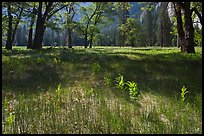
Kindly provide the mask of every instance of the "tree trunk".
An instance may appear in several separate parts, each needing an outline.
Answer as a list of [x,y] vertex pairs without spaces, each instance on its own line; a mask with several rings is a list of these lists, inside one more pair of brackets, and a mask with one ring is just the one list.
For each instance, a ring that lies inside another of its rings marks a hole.
[[28,42],[27,49],[32,49],[32,40],[33,30],[32,26],[33,28],[32,20],[30,26],[29,31]]
[[72,39],[71,32],[72,32],[70,28],[68,28],[68,38],[67,36],[68,43],[68,47],[71,48],[72,48]]
[[8,18],[9,16],[8,25],[8,29],[7,36],[6,47],[4,47],[8,50],[12,50],[12,21],[11,8],[9,1],[8,4]]
[[[93,43],[94,29],[91,31],[90,42],[90,48],[92,48]],[[94,26],[96,26],[97,22],[98,23],[101,16],[101,14],[97,14],[95,18]]]
[[45,18],[42,17],[42,2],[39,2],[38,15],[37,19],[36,28],[35,36],[33,42],[33,47],[31,48],[36,49],[42,49],[43,37],[44,32],[45,30],[44,31],[45,27],[45,23],[44,25],[45,21]]
[[163,30],[164,32],[163,28],[164,30],[163,20],[161,20],[161,47],[164,47],[164,33]]
[[[192,17],[191,18],[190,2],[183,2],[185,3],[179,2],[174,2],[175,10],[177,21],[177,28],[178,32],[179,40],[181,47],[181,52],[191,53],[195,53],[195,51],[194,44],[195,46],[194,37],[194,31]],[[184,26],[185,30],[184,32],[182,21],[181,12],[181,8],[183,9],[184,13]]]
[[32,28],[34,24],[35,20],[35,14],[34,13],[35,7],[33,7],[33,12],[31,17],[31,21],[30,25],[29,32],[28,42],[27,49],[32,49],[32,44],[33,40],[32,42],[33,32],[33,28]]
[[184,19],[185,25],[184,23],[185,31],[185,35],[186,45],[185,52],[190,53],[195,53],[194,44],[195,46],[194,39],[194,29],[191,15],[190,6],[190,2],[185,2],[184,4],[185,8],[184,13]]
[[85,48],[89,47],[88,46],[88,37],[86,33],[84,38],[85,42]]
[[176,43],[178,48],[182,47],[181,46],[181,45],[178,34],[176,36],[177,42],[178,43]]
[[42,49],[43,37],[45,30],[46,26],[45,28],[44,21],[40,20],[42,21],[38,21],[36,27],[36,31],[33,43],[33,49]]
[[37,18],[36,29],[35,35],[33,43],[33,45],[32,49],[42,49],[42,46],[44,33],[46,29],[46,23],[44,22],[48,21],[51,16],[50,14],[48,17],[48,13],[52,10],[51,9],[53,2],[48,2],[48,5],[47,3],[46,8],[43,15],[42,14],[42,2],[39,2],[38,14]]
[[93,31],[91,35],[90,43],[89,47],[92,48],[93,40]]
[[[73,2],[70,6],[69,4],[69,10],[67,6],[66,8],[68,14],[67,17],[67,23],[68,27],[67,32],[67,44],[69,48],[72,48],[72,29],[73,31],[72,27],[69,26],[69,24],[73,23],[73,20],[75,13],[73,6],[74,3]],[[73,11],[72,17],[71,15],[71,11]]]
[[178,3],[179,2],[175,2],[175,6],[174,4],[175,8],[175,10],[177,22],[177,26],[178,36],[178,40],[180,41],[178,41],[180,44],[181,48],[181,52],[185,52],[186,50],[186,45],[185,36],[183,28],[182,18],[181,13],[181,8]]
[[23,12],[23,8],[21,8],[20,12],[17,18],[17,21],[14,28],[12,35],[12,40],[11,42],[13,45],[15,37],[17,29],[18,29],[19,21],[20,23],[21,16]]

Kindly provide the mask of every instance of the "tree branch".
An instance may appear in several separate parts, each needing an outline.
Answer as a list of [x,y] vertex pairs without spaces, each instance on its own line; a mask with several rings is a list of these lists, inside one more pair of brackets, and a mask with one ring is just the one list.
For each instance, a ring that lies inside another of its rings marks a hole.
[[48,15],[47,20],[49,20],[54,14],[68,5],[67,3],[66,5],[64,5],[61,7],[55,10],[51,13]]
[[202,26],[202,16],[201,15],[195,7],[194,6],[191,10],[191,16],[193,12],[194,11],[196,15],[197,15],[200,21],[200,22]]
[[73,6],[73,4],[71,8],[73,12],[71,19],[73,19],[74,16],[76,12],[75,11]]
[[48,15],[50,13],[53,2],[48,2],[48,5],[46,7],[45,14],[44,12],[43,18],[45,19]]
[[84,32],[80,25],[78,25],[79,30],[83,33],[84,36],[85,34],[85,30]]
[[182,2],[175,2],[179,4],[178,5],[182,8],[181,9],[185,10],[185,4]]

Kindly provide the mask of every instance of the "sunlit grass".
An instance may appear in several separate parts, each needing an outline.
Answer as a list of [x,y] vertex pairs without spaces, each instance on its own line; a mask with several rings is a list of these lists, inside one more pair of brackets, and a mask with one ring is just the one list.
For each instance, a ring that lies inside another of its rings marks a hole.
[[[181,134],[185,133],[190,134],[202,133],[202,58],[201,54],[202,49],[198,48],[196,54],[182,54],[178,48],[168,48],[152,47],[144,48],[96,47],[86,50],[82,47],[74,47],[74,49],[65,49],[61,48],[51,49],[46,49],[39,51],[27,50],[20,48],[13,51],[2,50],[2,133],[50,133],[54,134],[59,133],[89,133],[106,134],[110,133],[135,134],[166,133]],[[141,94],[136,100],[130,98],[128,88],[121,92],[116,86],[116,77],[120,74],[124,76],[124,82],[129,81],[135,81]],[[188,92],[185,96],[185,101],[181,103],[181,89],[184,84]]]

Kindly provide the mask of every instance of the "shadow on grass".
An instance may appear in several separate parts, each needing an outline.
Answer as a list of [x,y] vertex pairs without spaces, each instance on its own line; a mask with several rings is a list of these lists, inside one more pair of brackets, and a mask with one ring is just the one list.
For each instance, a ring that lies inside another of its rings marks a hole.
[[[27,50],[16,50],[8,52],[3,50],[2,55],[12,57],[8,60],[2,60],[2,90],[22,91],[27,90],[31,92],[47,90],[49,88],[56,88],[59,83],[65,86],[74,86],[75,81],[79,81],[82,80],[88,82],[92,72],[92,64],[97,62],[100,66],[100,72],[95,76],[96,82],[103,80],[103,76],[108,73],[113,82],[112,83],[112,87],[114,91],[115,78],[120,74],[124,75],[125,80],[137,82],[140,90],[150,91],[161,95],[170,96],[180,95],[180,90],[184,84],[189,91],[192,98],[194,94],[202,94],[202,59],[194,55],[187,55],[180,53],[144,54],[143,53],[131,52],[128,54],[136,56],[142,59],[132,59],[125,56],[127,53],[111,53],[107,53],[105,50],[100,53],[94,52],[90,52],[94,50],[57,49],[44,49],[39,51]],[[28,57],[12,58],[13,55],[20,55]]]

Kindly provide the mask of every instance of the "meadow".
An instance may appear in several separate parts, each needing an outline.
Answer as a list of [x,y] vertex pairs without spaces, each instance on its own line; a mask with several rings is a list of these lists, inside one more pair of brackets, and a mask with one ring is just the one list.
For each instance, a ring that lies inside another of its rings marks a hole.
[[75,47],[71,49],[60,47],[51,49],[47,48],[40,50],[28,50],[24,48],[15,47],[11,52],[2,48],[2,133],[6,134],[10,133],[15,134],[38,134],[42,133],[55,134],[60,134],[64,133],[73,134],[202,134],[202,48],[196,47],[196,54],[189,54],[181,53],[179,48],[173,48],[147,47],[141,48],[121,47],[107,47],[103,46],[90,49],[85,49],[82,47]]

